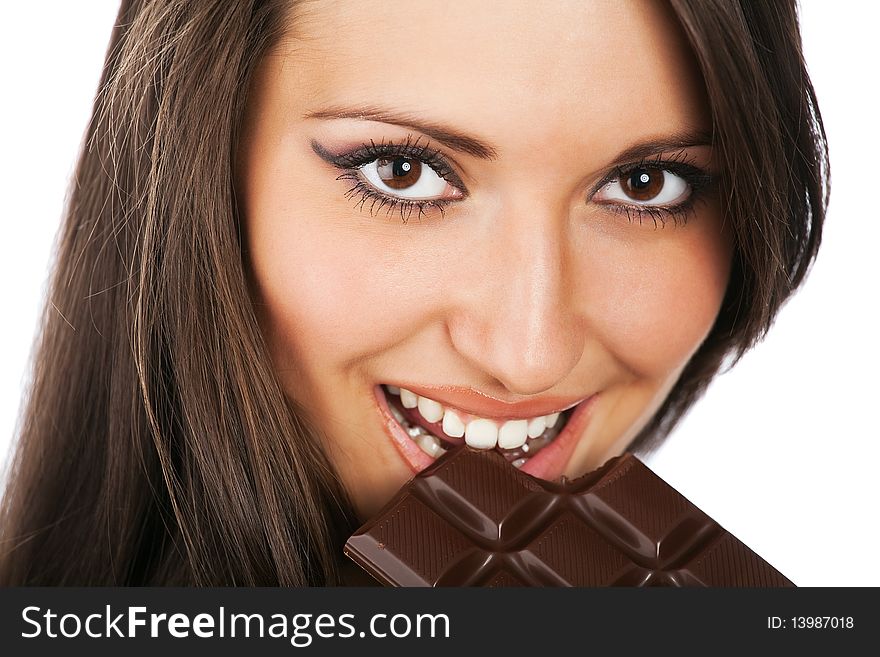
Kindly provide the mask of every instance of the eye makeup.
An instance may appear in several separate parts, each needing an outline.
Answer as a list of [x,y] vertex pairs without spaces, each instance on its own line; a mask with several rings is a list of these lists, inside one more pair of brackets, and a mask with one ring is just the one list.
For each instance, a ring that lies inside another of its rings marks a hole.
[[[595,185],[588,198],[614,212],[626,216],[630,223],[642,224],[649,219],[655,228],[664,228],[670,219],[674,225],[685,224],[694,213],[696,205],[710,193],[714,185],[714,177],[699,166],[683,149],[668,156],[661,154],[632,163],[616,166],[601,180]],[[609,186],[631,178],[637,174],[650,177],[651,173],[671,173],[687,186],[687,196],[671,204],[638,203],[635,199],[629,202],[594,200],[597,193]]]
[[[384,140],[378,143],[372,140],[353,150],[337,154],[331,153],[316,141],[311,141],[312,150],[322,159],[342,171],[336,180],[350,180],[354,183],[345,194],[346,199],[356,199],[355,208],[374,216],[384,210],[387,217],[396,212],[405,224],[415,211],[418,218],[436,208],[443,217],[448,205],[468,197],[467,189],[448,159],[440,151],[420,139],[409,136],[400,144]],[[650,223],[656,228],[664,228],[670,220],[674,225],[683,224],[693,215],[696,205],[712,189],[714,178],[697,164],[684,149],[668,155],[660,154],[633,162],[614,166],[587,194],[586,201],[595,203],[627,218],[630,223]],[[402,161],[407,169],[406,159],[416,161],[429,168],[457,191],[458,196],[445,198],[409,198],[388,193],[379,189],[367,180],[361,169],[378,161],[387,163],[395,160]],[[686,186],[687,193],[670,204],[655,204],[640,202],[633,198],[604,200],[594,198],[603,190],[615,185],[622,188],[624,180],[630,188],[634,175],[636,183],[656,179],[657,173],[665,180],[668,174]]]
[[[373,140],[352,151],[335,155],[326,150],[314,139],[311,143],[312,149],[321,159],[344,171],[336,180],[352,180],[355,184],[344,194],[347,199],[358,198],[354,206],[363,211],[367,202],[371,202],[367,209],[372,217],[385,208],[387,217],[397,211],[405,224],[415,210],[419,218],[434,207],[444,216],[446,206],[467,196],[466,187],[448,161],[438,150],[430,147],[428,143],[408,136],[401,145],[383,141],[378,144]],[[397,158],[416,160],[429,167],[439,176],[461,192],[461,196],[450,198],[413,199],[390,195],[377,189],[358,172],[361,168],[377,160],[392,160]]]

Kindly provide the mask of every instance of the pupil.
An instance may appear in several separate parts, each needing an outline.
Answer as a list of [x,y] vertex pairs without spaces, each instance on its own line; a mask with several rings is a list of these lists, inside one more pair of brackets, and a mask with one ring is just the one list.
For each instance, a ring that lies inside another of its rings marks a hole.
[[651,175],[646,171],[641,171],[633,174],[633,187],[637,189],[643,189],[649,185],[651,181]]
[[394,189],[406,189],[417,183],[421,176],[421,162],[417,159],[400,156],[393,159],[389,158],[381,158],[377,160],[377,171],[383,183]]
[[636,170],[632,172],[624,179],[621,182],[624,191],[631,199],[641,201],[648,201],[656,197],[662,191],[664,184],[664,174],[662,169],[645,167]]

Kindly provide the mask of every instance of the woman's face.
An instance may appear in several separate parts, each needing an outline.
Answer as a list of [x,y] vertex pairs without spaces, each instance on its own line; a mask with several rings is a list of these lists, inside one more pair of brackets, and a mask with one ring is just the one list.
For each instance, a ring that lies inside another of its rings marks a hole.
[[674,19],[661,2],[436,2],[333,1],[299,4],[287,37],[261,65],[249,103],[239,162],[239,184],[255,303],[281,383],[316,426],[362,517],[374,513],[407,480],[450,444],[494,445],[522,470],[547,479],[578,476],[622,451],[655,412],[714,322],[727,283],[732,249],[708,175],[712,172],[711,125],[700,77]]

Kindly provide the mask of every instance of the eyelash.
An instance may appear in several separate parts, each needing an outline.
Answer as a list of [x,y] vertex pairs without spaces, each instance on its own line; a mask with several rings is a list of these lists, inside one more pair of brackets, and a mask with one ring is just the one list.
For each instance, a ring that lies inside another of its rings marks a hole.
[[[420,138],[412,139],[408,137],[403,143],[396,145],[391,142],[381,142],[377,145],[373,140],[354,151],[335,156],[328,154],[323,155],[335,166],[345,171],[336,180],[349,179],[355,183],[345,194],[346,199],[361,197],[354,206],[362,210],[367,201],[373,200],[367,211],[373,216],[387,206],[386,216],[390,216],[396,209],[399,213],[402,221],[406,224],[414,211],[418,211],[418,219],[430,208],[437,208],[444,217],[446,206],[467,197],[464,185],[446,159],[441,155],[439,150],[431,148],[427,143],[419,145]],[[432,168],[437,175],[462,191],[464,197],[455,199],[436,199],[416,200],[393,197],[375,189],[360,176],[358,169],[380,158],[395,158],[404,157],[415,159]]]
[[631,223],[638,221],[639,225],[647,218],[651,219],[655,228],[665,226],[668,220],[672,220],[674,225],[685,224],[695,212],[697,203],[703,200],[707,191],[713,183],[713,178],[709,173],[697,166],[692,158],[683,150],[664,158],[659,155],[652,158],[643,158],[637,162],[616,167],[594,187],[591,197],[611,182],[624,179],[634,171],[643,168],[663,170],[679,177],[687,183],[690,188],[690,193],[686,199],[677,205],[667,207],[661,206],[645,206],[614,203],[603,203],[612,211],[626,216]]
[[[405,224],[416,210],[419,218],[431,208],[437,208],[445,217],[445,208],[451,203],[460,201],[467,197],[467,191],[454,170],[438,149],[431,148],[427,143],[419,145],[420,138],[413,140],[408,136],[401,145],[383,141],[378,144],[373,141],[351,152],[338,155],[322,154],[330,163],[344,171],[336,180],[348,179],[356,183],[344,194],[347,199],[359,197],[354,206],[362,211],[367,201],[373,201],[367,209],[372,217],[386,207],[386,216],[390,216],[396,210]],[[691,192],[685,201],[672,207],[631,205],[609,202],[604,204],[612,211],[626,216],[631,224],[637,221],[640,225],[649,218],[655,227],[664,227],[670,218],[675,225],[685,224],[694,213],[697,202],[702,200],[705,191],[712,183],[712,178],[707,172],[696,166],[683,150],[668,157],[644,158],[637,162],[617,166],[593,188],[589,196],[593,196],[611,182],[624,179],[634,171],[642,167],[667,171],[681,178],[689,185]],[[416,200],[393,197],[378,190],[364,180],[358,172],[361,167],[378,159],[398,157],[417,159],[434,170],[437,175],[459,189],[465,196],[455,199],[430,199]]]

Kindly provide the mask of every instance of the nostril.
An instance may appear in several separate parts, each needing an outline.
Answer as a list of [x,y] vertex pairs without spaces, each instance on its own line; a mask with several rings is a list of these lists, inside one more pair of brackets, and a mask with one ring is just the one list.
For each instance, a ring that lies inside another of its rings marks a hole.
[[495,258],[479,278],[470,279],[467,290],[453,291],[451,304],[445,316],[447,331],[453,348],[482,373],[491,377],[510,393],[519,396],[539,395],[555,387],[571,372],[582,356],[586,341],[584,299],[576,297],[576,291],[570,283],[572,275],[556,247],[540,246],[537,253],[525,254],[514,244],[508,249],[497,243]]

